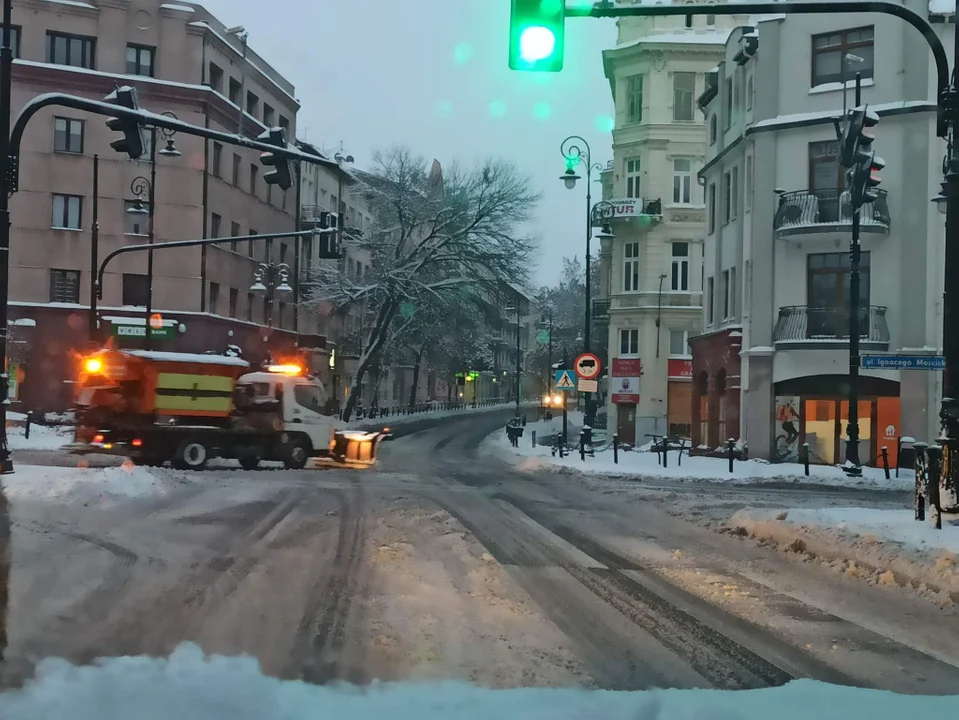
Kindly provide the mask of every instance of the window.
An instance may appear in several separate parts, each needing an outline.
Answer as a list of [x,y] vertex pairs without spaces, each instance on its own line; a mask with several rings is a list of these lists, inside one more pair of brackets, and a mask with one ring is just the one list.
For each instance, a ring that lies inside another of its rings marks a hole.
[[751,261],[747,259],[744,263],[744,295],[743,314],[748,315],[750,306],[751,296]]
[[95,69],[95,49],[96,39],[91,37],[47,31],[47,63],[65,65],[90,69]]
[[222,169],[222,158],[223,146],[219,143],[213,142],[212,167],[212,172],[215,177],[222,177],[221,173]]
[[126,73],[129,75],[137,75],[141,76],[154,77],[155,48],[148,46],[129,44],[127,46],[127,54]]
[[737,304],[736,300],[737,296],[737,272],[735,267],[731,267],[729,272],[730,276],[729,282],[730,286],[730,306],[729,317],[735,317],[737,312]]
[[315,385],[307,385],[294,385],[294,399],[297,405],[318,412],[322,412],[322,400],[319,387]]
[[725,84],[725,112],[724,117],[725,119],[724,128],[729,129],[732,123],[733,95],[733,83],[732,78],[727,78]]
[[286,131],[288,136],[289,136],[290,127],[290,123],[289,119],[282,115],[280,115],[278,125]]
[[738,67],[734,76],[734,97],[733,106],[735,110],[739,111],[741,108],[743,103],[742,90],[742,75],[741,71]]
[[274,127],[275,119],[275,111],[273,107],[266,103],[263,103],[263,122],[266,127],[270,128]]
[[735,220],[738,216],[739,198],[739,173],[738,166],[734,166],[731,172],[731,218]]
[[80,271],[74,270],[50,269],[50,302],[55,303],[79,303],[80,283]]
[[286,310],[288,305],[284,302],[279,302],[277,306],[277,310],[278,320],[277,325],[282,327],[284,323],[284,320],[287,314]]
[[706,299],[707,307],[707,323],[711,325],[714,321],[714,278],[710,276],[707,280],[707,295]]
[[[231,236],[234,237],[241,235],[241,229],[239,223],[235,222],[231,222]],[[237,250],[237,241],[232,241],[230,245],[231,251],[236,252]]]
[[692,164],[690,159],[678,158],[673,160],[673,202],[677,204],[691,204],[692,171]]
[[644,80],[642,75],[635,75],[627,79],[627,123],[642,123],[643,100]]
[[[248,254],[250,258],[255,258],[255,248],[254,241],[250,240],[248,243]],[[258,235],[257,231],[251,228],[249,231],[249,235]]]
[[215,238],[220,237],[221,224],[222,220],[221,216],[216,213],[211,213],[211,220],[210,237]]
[[639,242],[633,242],[624,244],[624,283],[623,288],[625,292],[632,292],[638,290],[639,270]]
[[621,356],[638,354],[638,329],[622,329],[620,332],[620,354]]
[[709,141],[710,145],[715,144],[717,138],[718,132],[718,120],[716,114],[712,114],[710,118],[709,125]]
[[21,58],[21,39],[22,35],[21,26],[11,25],[10,28],[10,45],[12,49],[14,58]]
[[641,163],[640,158],[636,158],[626,160],[626,198],[640,198]]
[[52,227],[55,229],[70,229],[77,230],[81,229],[82,217],[82,203],[83,199],[81,196],[58,194],[54,194],[52,205]]
[[212,314],[217,314],[220,286],[218,283],[211,282],[209,288],[209,312]]
[[752,208],[754,188],[754,156],[749,154],[746,158],[745,171],[745,207],[747,211]]
[[142,134],[143,142],[143,154],[134,162],[143,162],[149,164],[151,158],[153,154],[154,131],[150,129],[146,129]]
[[251,195],[256,195],[257,191],[257,183],[259,168],[256,164],[251,164],[250,167],[249,191]]
[[286,243],[280,243],[280,252],[279,263],[286,263],[287,259],[287,255],[288,247]]
[[229,315],[231,318],[235,318],[237,313],[238,295],[239,290],[235,288],[231,288],[229,292]]
[[259,99],[257,95],[247,90],[246,108],[246,112],[253,117],[257,117],[259,113]]
[[[130,235],[148,235],[149,208],[149,202],[146,201],[128,200],[124,202],[124,214],[125,234]],[[138,212],[130,212],[136,207]],[[146,212],[140,212],[141,209]]]
[[239,154],[233,153],[233,162],[231,179],[233,186],[239,187],[240,170],[242,163],[242,159]]
[[247,295],[247,307],[246,320],[252,322],[253,320],[253,309],[255,300],[255,296],[251,291]]
[[208,83],[211,88],[217,92],[222,94],[223,90],[223,81],[224,75],[222,69],[214,63],[210,61],[209,65],[208,76]]
[[689,291],[689,242],[673,242],[671,245],[671,290],[676,291]]
[[[872,78],[874,69],[874,28],[869,26],[816,35],[812,36],[812,87],[829,83],[841,83],[845,76],[847,83],[858,71],[862,78]],[[862,62],[854,62],[854,70],[843,72],[843,65],[851,55],[861,58]]]
[[688,72],[678,72],[673,74],[673,121],[690,122],[694,120],[694,105],[695,83],[696,74]]
[[264,257],[264,261],[271,264],[273,257],[273,238],[267,238],[265,242]]
[[674,356],[687,357],[691,356],[691,351],[688,342],[688,331],[683,330],[669,329],[669,355]]
[[64,153],[83,154],[83,121],[78,119],[61,117],[54,117],[54,152]]
[[144,274],[133,274],[125,273],[122,277],[122,304],[125,306],[137,306],[146,307],[149,294],[149,287],[148,276]]
[[722,301],[723,313],[723,319],[727,319],[731,317],[730,308],[730,275],[729,270],[723,270],[721,278],[721,287],[723,302]]
[[[835,140],[829,140],[808,143],[809,180],[809,187],[812,192],[830,191],[841,190],[845,184],[844,170],[839,161],[839,143]],[[836,193],[825,192],[820,197],[820,201],[835,198]]]
[[716,18],[715,14],[707,14],[705,17],[705,23],[707,27],[715,27],[715,18]]
[[234,78],[231,77],[229,83],[229,100],[235,105],[239,106],[241,101],[240,96],[242,88],[241,83]]
[[709,234],[713,234],[715,230],[716,210],[716,186],[714,182],[709,185],[708,210],[708,230]]
[[727,171],[723,175],[723,224],[729,223],[732,217],[731,207],[731,198],[732,194],[731,187],[732,180],[731,173]]
[[754,84],[754,79],[752,75],[749,75],[747,82],[746,97],[747,109],[753,109]]

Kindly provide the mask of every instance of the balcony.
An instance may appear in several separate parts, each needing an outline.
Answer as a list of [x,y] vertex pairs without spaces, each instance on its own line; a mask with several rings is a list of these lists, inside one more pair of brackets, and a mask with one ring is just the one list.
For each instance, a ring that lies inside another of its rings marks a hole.
[[[792,347],[819,348],[828,348],[838,344],[848,344],[849,334],[849,310],[843,307],[816,308],[804,306],[789,306],[780,308],[777,322],[772,336],[776,345],[786,344]],[[861,347],[878,350],[887,350],[890,342],[890,334],[886,320],[886,307],[878,306],[860,308],[860,341]]]
[[592,299],[591,316],[594,323],[601,324],[606,324],[609,320],[609,314],[611,303],[608,298]]
[[[777,237],[844,231],[852,225],[852,209],[849,192],[836,189],[821,190],[804,190],[779,193],[780,201],[774,220],[774,230]],[[862,233],[888,234],[891,222],[886,191],[878,190],[879,196],[873,203],[862,206],[860,228]]]
[[649,309],[654,308],[688,308],[702,310],[702,293],[697,291],[682,292],[672,291],[660,293],[655,291],[646,291],[633,293],[621,293],[613,296],[611,306],[612,310],[627,310],[639,308]]

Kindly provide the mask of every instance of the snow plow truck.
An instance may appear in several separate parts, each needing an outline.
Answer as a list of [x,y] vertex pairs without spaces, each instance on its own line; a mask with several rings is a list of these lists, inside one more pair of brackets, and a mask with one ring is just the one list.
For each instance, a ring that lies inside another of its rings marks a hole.
[[251,372],[249,363],[240,358],[215,355],[107,349],[83,357],[77,385],[75,438],[78,451],[125,455],[138,464],[158,466],[168,461],[177,469],[202,470],[213,457],[236,459],[244,469],[253,470],[263,461],[280,461],[289,469],[302,469],[314,458],[327,458],[346,465],[373,465],[379,441],[390,438],[388,432],[349,431],[339,419],[324,413],[328,397],[320,381],[307,376],[297,364],[271,365],[264,370]]

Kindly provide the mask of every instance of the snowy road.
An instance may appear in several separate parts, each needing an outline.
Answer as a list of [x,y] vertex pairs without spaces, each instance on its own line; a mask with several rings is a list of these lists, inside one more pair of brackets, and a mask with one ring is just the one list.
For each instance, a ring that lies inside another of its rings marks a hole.
[[207,652],[254,655],[268,674],[317,682],[456,678],[494,687],[575,686],[629,689],[660,687],[760,688],[802,677],[902,692],[959,693],[959,613],[927,602],[901,589],[870,585],[733,535],[717,533],[694,514],[727,516],[740,507],[863,504],[894,508],[904,502],[900,494],[816,488],[739,488],[661,483],[650,486],[550,472],[523,472],[480,453],[483,438],[504,421],[509,412],[421,423],[383,450],[380,465],[372,471],[156,472],[155,491],[137,496],[46,497],[11,493],[12,561],[3,683],[12,686],[31,674],[34,660],[57,655],[81,664],[97,657],[131,654],[169,655],[183,641],[195,641]]

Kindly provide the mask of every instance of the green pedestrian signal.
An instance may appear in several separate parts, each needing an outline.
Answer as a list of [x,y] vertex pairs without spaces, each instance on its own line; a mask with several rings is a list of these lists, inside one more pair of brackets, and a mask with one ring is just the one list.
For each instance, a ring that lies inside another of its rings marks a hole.
[[563,69],[565,30],[565,9],[564,0],[512,0],[510,23],[509,66],[511,70],[541,72],[559,72]]

